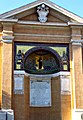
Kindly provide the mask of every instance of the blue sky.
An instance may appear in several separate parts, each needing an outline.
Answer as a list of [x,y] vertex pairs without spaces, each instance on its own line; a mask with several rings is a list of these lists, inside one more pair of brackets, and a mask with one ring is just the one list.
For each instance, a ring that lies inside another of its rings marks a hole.
[[[74,13],[83,18],[83,0],[49,0],[60,6]],[[3,13],[11,10],[22,6],[35,1],[36,0],[0,0],[0,14],[2,14]]]

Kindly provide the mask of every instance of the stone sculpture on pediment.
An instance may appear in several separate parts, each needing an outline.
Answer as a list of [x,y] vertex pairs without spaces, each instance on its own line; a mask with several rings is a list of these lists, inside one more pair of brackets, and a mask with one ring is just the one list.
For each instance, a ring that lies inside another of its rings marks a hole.
[[44,4],[42,4],[42,5],[37,7],[37,12],[39,16],[38,18],[41,23],[42,21],[42,23],[47,21],[47,16],[49,12],[49,8]]

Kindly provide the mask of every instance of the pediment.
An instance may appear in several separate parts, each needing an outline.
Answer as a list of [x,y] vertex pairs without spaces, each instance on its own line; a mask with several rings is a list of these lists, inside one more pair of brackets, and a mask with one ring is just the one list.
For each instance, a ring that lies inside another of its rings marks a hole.
[[47,16],[47,20],[48,18],[47,22],[59,22],[57,23],[62,22],[60,23],[67,22],[74,22],[83,23],[83,19],[76,15],[72,13],[57,5],[47,0],[38,0],[34,2],[21,7],[10,11],[0,15],[0,19],[11,19],[15,20],[16,19],[24,21],[39,21],[38,18],[37,7],[42,5],[43,4],[47,7],[49,8],[49,14]]
[[[63,15],[58,12],[53,10],[53,9],[50,8],[49,13],[47,17],[47,22],[56,22],[61,23],[70,21],[70,18],[67,17]],[[30,11],[31,14],[27,15],[23,16],[25,15],[21,16],[23,15],[21,14],[18,15],[18,20],[23,21],[39,21],[38,18],[39,17],[37,13],[37,9],[35,8],[33,12],[33,9],[31,13]]]

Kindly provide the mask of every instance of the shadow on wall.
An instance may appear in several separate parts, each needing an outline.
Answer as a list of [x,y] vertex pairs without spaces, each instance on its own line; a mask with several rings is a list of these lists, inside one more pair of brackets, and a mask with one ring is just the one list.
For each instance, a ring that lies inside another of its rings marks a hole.
[[2,107],[3,109],[7,109],[11,108],[11,97],[7,92],[3,91],[2,92]]

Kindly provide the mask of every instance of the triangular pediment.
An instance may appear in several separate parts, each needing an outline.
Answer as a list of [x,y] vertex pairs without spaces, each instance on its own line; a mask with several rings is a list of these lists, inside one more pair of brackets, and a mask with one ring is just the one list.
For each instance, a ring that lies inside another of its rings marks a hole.
[[49,13],[47,17],[48,17],[48,22],[59,22],[57,23],[62,22],[60,23],[65,22],[74,22],[83,23],[83,19],[76,15],[72,13],[57,5],[47,0],[38,0],[36,1],[31,3],[16,9],[12,10],[1,15],[0,14],[0,19],[11,19],[15,20],[16,19],[24,21],[38,21],[37,7],[43,4],[47,6],[49,9]]
[[[63,15],[56,11],[54,11],[54,10],[50,8],[49,13],[47,17],[48,21],[47,19],[47,22],[56,22],[60,23],[67,22],[71,19],[70,18]],[[39,21],[38,18],[39,17],[37,13],[37,9],[35,8],[33,8],[33,10],[32,8],[30,12],[29,10],[30,14],[26,14],[28,15],[24,14],[26,15],[18,14],[18,16],[16,18],[18,17],[18,20],[25,21]],[[27,12],[28,12],[28,11],[27,11]]]

